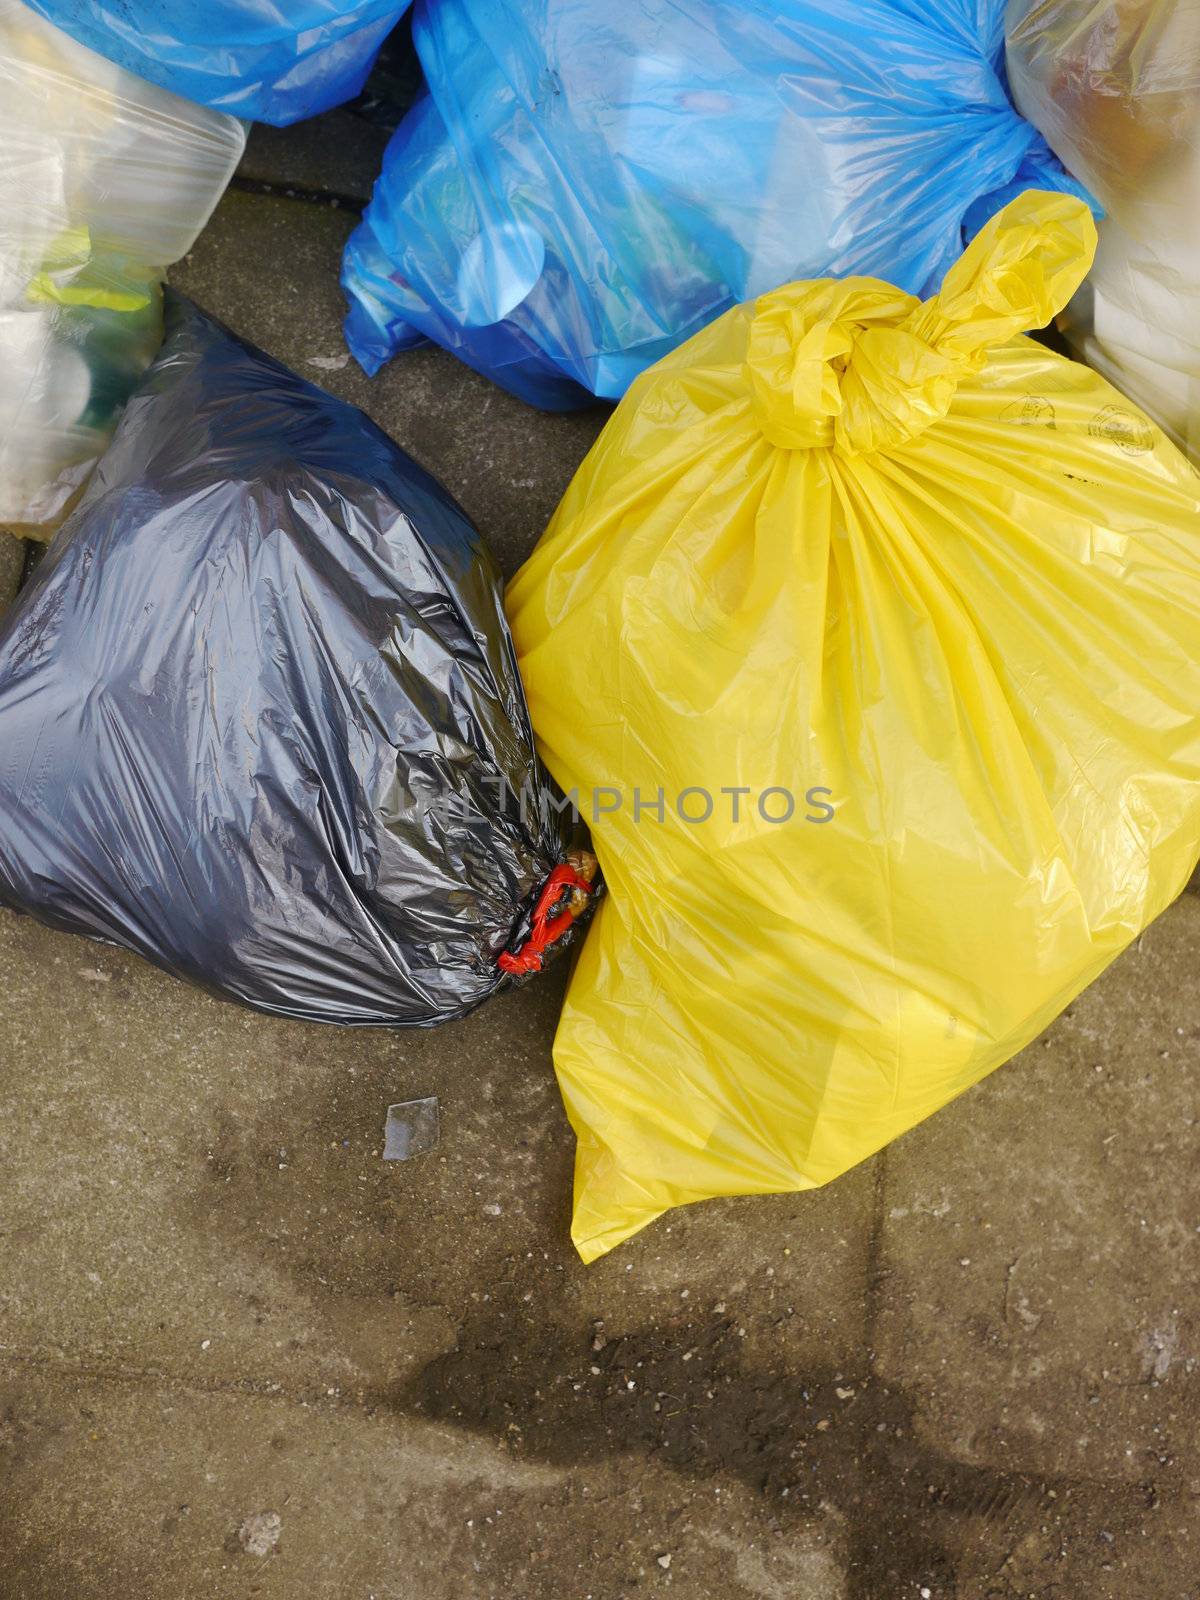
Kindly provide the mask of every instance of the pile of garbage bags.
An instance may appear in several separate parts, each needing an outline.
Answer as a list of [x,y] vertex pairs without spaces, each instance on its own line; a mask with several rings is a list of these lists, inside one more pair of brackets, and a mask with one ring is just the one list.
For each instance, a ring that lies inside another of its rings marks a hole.
[[485,540],[443,488],[365,418],[168,293],[160,281],[202,229],[241,156],[248,118],[285,124],[357,95],[402,0],[227,0],[203,9],[169,0],[0,1],[0,525],[55,537],[0,629],[0,903],[139,952],[174,973],[265,1011],[310,1021],[423,1027],[455,1018],[577,947],[554,1058],[578,1147],[573,1239],[590,1261],[672,1207],[716,1195],[800,1189],[830,1181],[1018,1052],[1178,894],[1200,857],[1200,482],[1200,72],[1197,0],[777,0],[639,0],[415,0],[410,27],[427,88],[393,134],[375,194],[346,248],[347,344],[367,371],[430,339],[534,406],[618,405],[505,602]]

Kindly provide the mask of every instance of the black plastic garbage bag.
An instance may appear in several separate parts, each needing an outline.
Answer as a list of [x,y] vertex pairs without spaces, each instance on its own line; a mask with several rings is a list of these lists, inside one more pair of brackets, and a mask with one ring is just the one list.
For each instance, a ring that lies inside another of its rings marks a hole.
[[167,342],[128,408],[85,498],[0,628],[0,901],[56,926],[127,946],[177,974],[274,1013],[329,1022],[427,1026],[469,1011],[508,980],[499,958],[514,972],[537,970],[540,948],[571,927],[558,885],[578,912],[589,898],[589,870],[568,854],[569,821],[539,768],[493,560],[476,530],[448,494],[361,413],[299,378],[176,296],[170,299]]

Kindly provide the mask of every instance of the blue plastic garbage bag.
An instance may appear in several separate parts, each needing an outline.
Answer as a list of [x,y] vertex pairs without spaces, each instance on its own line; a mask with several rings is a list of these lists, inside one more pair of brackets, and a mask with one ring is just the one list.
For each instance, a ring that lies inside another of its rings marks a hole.
[[1003,80],[1003,0],[644,0],[616,5],[587,0],[418,0],[412,26],[430,90],[393,136],[371,206],[348,246],[342,278],[351,303],[346,331],[351,350],[370,373],[397,351],[431,338],[521,397],[546,408],[569,408],[593,394],[617,399],[640,372],[729,307],[793,279],[873,274],[917,294],[931,293],[972,234],[1010,197],[1027,187],[1078,190],[1040,136],[1012,106]]
[[329,109],[359,94],[381,44],[408,6],[407,0],[273,0],[27,0],[31,7],[87,46],[138,75],[196,101],[250,120],[285,125]]

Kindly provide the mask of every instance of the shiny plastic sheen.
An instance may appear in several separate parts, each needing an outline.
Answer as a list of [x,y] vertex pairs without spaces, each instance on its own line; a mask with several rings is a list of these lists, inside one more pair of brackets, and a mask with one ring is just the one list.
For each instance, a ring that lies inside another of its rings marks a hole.
[[1078,178],[1088,183],[1105,209],[1094,269],[1059,321],[1072,348],[1139,405],[1200,465],[1200,0],[1112,0],[1107,4],[1080,5],[1077,0],[1008,0],[1007,66],[1016,101]]
[[127,409],[82,501],[0,627],[0,901],[58,927],[126,945],[176,974],[275,1014],[329,1022],[426,1026],[467,1012],[505,984],[496,957],[528,932],[533,903],[565,850],[557,813],[536,803],[543,787],[494,565],[479,535],[453,500],[360,412],[299,378],[170,294],[166,344]]
[[360,92],[382,42],[409,6],[407,0],[241,0],[28,0],[30,6],[86,45],[135,74],[187,98],[246,119],[285,125],[332,108]]
[[412,28],[430,92],[407,116],[389,146],[373,200],[347,248],[342,278],[352,304],[346,327],[349,347],[368,371],[424,338],[433,339],[518,396],[550,410],[623,395],[636,375],[730,307],[794,279],[872,272],[916,294],[934,289],[969,237],[1012,195],[1028,187],[1076,188],[1039,133],[1016,113],[1003,82],[1003,0],[637,0],[418,0]]
[[[552,774],[586,804],[607,785],[593,841],[610,889],[573,974],[554,1053],[578,1145],[574,1239],[587,1260],[603,1253],[667,1209],[710,1196],[801,1189],[833,1179],[1004,1062],[1032,1038],[1185,886],[1200,846],[1200,479],[1173,445],[1099,376],[1021,336],[1064,304],[1090,263],[1096,231],[1084,205],[1066,196],[1031,192],[993,219],[925,304],[875,279],[796,283],[731,312],[638,381],[589,455],[540,545],[510,588],[509,609],[538,739]],[[664,791],[665,817],[633,807]]]
[[16,0],[0,0],[0,531],[19,528],[43,540],[59,525],[108,441],[123,407],[158,348],[162,334],[161,281],[166,267],[188,253],[216,205],[242,154],[247,133],[237,120],[195,105],[112,65]]

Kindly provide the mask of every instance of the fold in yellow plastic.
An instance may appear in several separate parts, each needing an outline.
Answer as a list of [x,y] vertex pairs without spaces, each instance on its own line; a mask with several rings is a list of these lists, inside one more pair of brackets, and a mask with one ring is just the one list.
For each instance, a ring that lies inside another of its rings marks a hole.
[[[610,889],[573,974],[554,1054],[578,1149],[573,1237],[585,1260],[603,1253],[669,1208],[711,1196],[802,1189],[834,1178],[961,1092],[1024,1046],[1183,888],[1200,851],[1200,479],[1167,439],[1099,376],[1019,335],[1048,321],[1084,276],[1096,237],[1085,207],[1067,196],[1028,192],[990,223],[926,305],[872,279],[794,284],[727,314],[644,376],[616,411],[509,597],[532,714],[550,770],[586,811],[602,786],[593,837]],[[767,821],[759,804],[768,788],[796,798],[791,821]],[[1070,1084],[1045,1115],[1069,1120]]]

